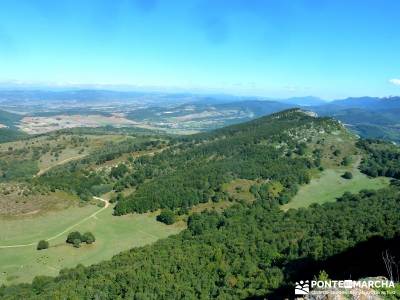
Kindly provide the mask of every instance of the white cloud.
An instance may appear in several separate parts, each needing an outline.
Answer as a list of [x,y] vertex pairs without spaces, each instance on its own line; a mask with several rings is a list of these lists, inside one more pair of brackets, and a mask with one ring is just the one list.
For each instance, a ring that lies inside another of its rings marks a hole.
[[395,85],[399,85],[400,87],[400,79],[396,78],[392,78],[394,79],[390,79],[389,82]]

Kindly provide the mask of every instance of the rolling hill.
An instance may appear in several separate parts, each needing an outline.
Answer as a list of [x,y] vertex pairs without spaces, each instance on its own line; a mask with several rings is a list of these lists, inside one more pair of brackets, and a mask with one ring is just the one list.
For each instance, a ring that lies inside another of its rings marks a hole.
[[[0,297],[6,299],[85,298],[113,299],[118,298],[142,298],[146,299],[175,298],[195,299],[202,298],[240,299],[253,297],[282,299],[293,294],[293,282],[303,277],[306,269],[311,278],[326,267],[323,263],[377,237],[394,242],[399,234],[400,190],[396,181],[377,191],[368,189],[368,178],[364,178],[365,186],[322,204],[313,204],[307,208],[283,210],[281,205],[289,203],[300,187],[305,186],[314,178],[318,178],[326,170],[350,170],[355,167],[362,156],[361,170],[372,173],[375,168],[383,175],[397,174],[398,147],[389,144],[373,142],[361,143],[338,122],[329,118],[317,118],[297,109],[291,109],[245,123],[191,136],[172,138],[159,152],[122,161],[125,167],[117,167],[114,173],[119,186],[131,187],[131,195],[118,197],[114,213],[118,215],[134,212],[156,211],[166,209],[187,221],[187,229],[176,235],[147,246],[121,253],[109,261],[87,267],[79,266],[61,271],[55,279],[45,276],[36,277],[31,285],[26,284],[0,288]],[[92,161],[86,160],[79,163],[69,163],[47,173],[49,188],[59,188],[55,179],[79,174],[79,169]],[[82,185],[96,175],[95,168],[86,168],[79,178]],[[382,269],[377,266],[366,270],[359,270],[356,276],[381,275]],[[356,266],[350,261],[340,276],[348,276]],[[220,210],[214,210],[212,203],[231,203]],[[192,209],[207,204],[209,209],[199,213]],[[392,159],[390,173],[384,166],[388,158]],[[388,157],[383,156],[386,150],[391,153]],[[69,181],[72,191],[75,182]],[[329,273],[334,279],[336,273]]]
[[399,143],[400,141],[400,121],[399,117],[400,113],[400,97],[379,98],[373,97],[363,97],[361,98],[351,98],[334,101],[322,106],[313,107],[312,110],[323,116],[331,116],[343,122],[352,130],[364,138],[378,138],[393,141]]
[[23,132],[19,131],[16,126],[22,118],[23,116],[5,111],[4,110],[0,110],[0,143],[2,142],[6,142],[15,140],[23,137],[26,136]]

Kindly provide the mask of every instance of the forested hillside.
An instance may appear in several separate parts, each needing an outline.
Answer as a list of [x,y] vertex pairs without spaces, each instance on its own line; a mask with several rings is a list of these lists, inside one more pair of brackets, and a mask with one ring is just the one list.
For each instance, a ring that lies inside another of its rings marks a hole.
[[15,128],[15,124],[16,125],[18,124],[16,123],[22,119],[22,115],[17,115],[19,114],[12,113],[2,110],[0,110],[0,124],[2,124],[10,128]]
[[26,134],[20,131],[16,128],[17,123],[21,120],[22,116],[20,115],[1,110],[0,111],[0,143],[5,142],[11,141],[22,138],[26,136]]
[[133,194],[117,203],[115,211],[117,215],[133,212],[144,212],[162,208],[174,209],[179,208],[187,208],[202,202],[226,200],[228,196],[222,190],[222,185],[237,178],[262,181],[270,188],[275,182],[279,182],[282,188],[271,201],[282,204],[287,203],[297,190],[297,186],[309,182],[311,169],[320,167],[320,157],[313,155],[307,145],[313,143],[323,143],[323,134],[327,133],[344,131],[343,127],[335,121],[325,118],[315,118],[298,110],[294,109],[285,111],[242,124],[226,127],[209,133],[199,134],[178,140],[177,145],[153,157],[143,157],[133,162],[133,172],[129,176],[137,188]]
[[[255,197],[269,194],[271,202],[286,204],[297,191],[299,185],[308,183],[312,173],[319,172],[327,165],[339,164],[355,151],[354,143],[344,127],[334,120],[327,118],[316,118],[297,109],[291,109],[242,124],[227,127],[210,132],[183,137],[158,137],[153,140],[141,143],[137,140],[125,141],[107,145],[87,158],[68,163],[52,170],[32,182],[52,189],[60,189],[76,194],[85,200],[94,195],[112,190],[118,193],[128,188],[132,192],[127,196],[119,196],[115,211],[116,216],[136,211],[140,213],[165,208],[176,210],[186,210],[199,203],[216,202],[231,200],[223,186],[237,179],[247,180],[253,186],[251,190]],[[109,171],[97,167],[110,161],[114,161],[119,157],[125,157]],[[147,152],[152,155],[130,156],[137,151]],[[333,143],[330,136],[337,137]],[[257,192],[261,187],[262,193]],[[274,193],[267,192],[274,189]]]
[[361,171],[368,175],[373,177],[382,176],[392,177],[400,180],[400,148],[392,144],[393,143],[377,140],[360,140],[357,144],[359,148],[360,148],[366,151],[366,154],[361,165]]
[[[394,179],[389,187],[377,191],[363,190],[357,194],[346,193],[334,203],[313,204],[308,208],[283,210],[281,205],[291,200],[299,185],[304,184],[326,167],[347,165],[353,157],[364,156],[360,169],[367,174],[371,165],[380,167],[376,175],[395,176],[399,170],[396,146],[375,141],[359,141],[356,148],[354,139],[341,124],[331,119],[314,117],[298,110],[288,110],[246,123],[188,137],[148,140],[136,144],[129,140],[104,147],[104,152],[93,152],[94,156],[61,166],[34,180],[35,184],[46,184],[50,187],[75,192],[82,188],[80,196],[97,192],[98,184],[95,180],[110,180],[99,185],[112,183],[114,189],[128,186],[134,190],[128,197],[118,193],[115,215],[167,208],[187,215],[187,229],[177,235],[148,246],[121,253],[109,261],[88,267],[81,266],[61,271],[57,278],[37,276],[32,284],[17,285],[0,288],[0,297],[6,299],[207,299],[242,299],[250,297],[264,297],[280,299],[292,295],[292,284],[307,271],[307,275],[316,276],[324,267],[325,260],[350,250],[359,244],[376,237],[391,239],[400,236],[400,183]],[[238,179],[250,184],[249,191],[254,198],[250,201],[233,199],[223,186]],[[134,151],[149,151],[148,155],[131,156],[125,161],[111,168],[110,172],[96,171],[95,167]],[[217,202],[231,200],[231,205],[223,210],[208,210],[198,213],[187,210],[202,202]],[[368,276],[372,274],[359,272],[357,276]],[[386,164],[391,171],[384,171]]]
[[129,251],[116,256],[111,261],[88,267],[79,266],[70,270],[65,270],[55,279],[48,277],[37,277],[31,285],[23,285],[0,288],[1,299],[178,299],[235,299],[266,295],[273,292],[280,287],[288,285],[301,275],[297,273],[302,268],[307,269],[307,265],[343,251],[374,236],[392,238],[399,233],[400,193],[398,185],[381,191],[364,191],[357,195],[346,195],[337,202],[321,205],[315,205],[308,209],[291,210],[285,213],[269,202],[260,200],[252,205],[237,205],[227,210],[223,214],[211,213],[193,214],[189,220],[187,230],[177,236],[160,241],[153,245]]

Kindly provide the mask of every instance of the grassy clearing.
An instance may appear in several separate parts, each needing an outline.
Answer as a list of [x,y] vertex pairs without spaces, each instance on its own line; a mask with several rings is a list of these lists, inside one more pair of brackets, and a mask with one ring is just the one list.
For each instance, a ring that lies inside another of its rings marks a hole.
[[[309,153],[310,156],[313,156],[312,152],[318,148],[321,152],[321,164],[325,169],[336,168],[341,167],[341,163],[344,157],[350,156],[351,157],[355,155],[358,151],[355,145],[356,137],[352,134],[345,130],[330,133],[326,133],[314,138],[310,146]],[[340,150],[340,154],[337,155],[333,154],[335,150]]]
[[256,183],[255,181],[244,179],[235,179],[230,182],[223,185],[223,190],[227,192],[231,198],[232,197],[235,200],[244,200],[250,202],[254,201],[255,199],[254,195],[249,191],[251,186]]
[[[172,234],[176,234],[183,229],[182,224],[168,226],[156,221],[154,214],[129,215],[120,217],[112,216],[112,210],[111,206],[99,214],[74,228],[82,232],[90,231],[96,236],[96,242],[92,245],[85,245],[77,249],[65,243],[67,233],[50,242],[50,249],[37,251],[35,246],[5,249],[0,249],[0,284],[9,284],[23,282],[30,282],[36,275],[45,275],[56,276],[61,268],[76,266],[80,263],[86,265],[93,264],[110,258],[121,251],[148,244]],[[97,206],[87,206],[82,208],[72,208],[59,212],[55,212],[42,216],[17,220],[0,220],[0,245],[30,243],[54,235],[99,209]]]
[[221,212],[241,200],[248,202],[253,202],[255,199],[254,195],[249,191],[251,186],[258,183],[254,180],[240,179],[235,179],[228,183],[223,184],[222,189],[223,191],[228,193],[230,200],[221,200],[218,202],[214,202],[210,201],[205,203],[200,203],[192,207],[190,210],[191,213],[199,213],[207,210],[212,211]]
[[82,158],[87,155],[89,151],[86,149],[82,150],[78,148],[67,148],[67,149],[61,152],[57,158],[53,158],[53,156],[49,153],[47,153],[41,157],[38,164],[40,170],[37,175],[40,175],[51,169],[53,167],[73,160]]
[[37,216],[33,215],[29,215],[11,218],[4,218],[0,219],[0,246],[30,243],[53,236],[87,216],[100,209],[99,207],[92,205],[87,205],[83,207],[74,206],[64,210],[50,212],[44,215]]
[[119,142],[127,138],[126,136],[117,134],[113,135],[96,135],[60,134],[55,133],[44,136],[33,137],[29,139],[5,143],[0,143],[0,160],[8,161],[23,160],[31,159],[38,162],[37,163],[39,170],[39,176],[53,167],[75,159],[79,159],[89,154],[94,150],[98,149],[110,142]]
[[[0,219],[9,218],[22,217],[26,215],[43,214],[53,210],[58,211],[77,204],[79,199],[75,196],[62,191],[50,192],[46,194],[35,193],[35,194],[28,193],[27,197],[23,195],[26,188],[24,185],[16,183],[0,183]],[[4,192],[5,190],[9,191],[11,190],[14,192]],[[1,233],[0,238],[1,240]]]
[[346,191],[354,193],[358,192],[363,189],[378,189],[387,186],[389,182],[388,178],[381,177],[375,178],[370,178],[363,174],[358,169],[354,168],[351,171],[353,175],[352,180],[345,179],[341,177],[347,169],[327,169],[317,178],[312,179],[310,183],[301,187],[299,191],[293,199],[289,203],[282,206],[282,209],[287,210],[291,208],[295,208],[306,207],[313,203],[317,203],[321,204],[327,202],[333,202]]
[[222,212],[223,211],[227,208],[234,204],[235,202],[226,201],[222,201],[215,203],[210,201],[206,203],[201,203],[194,206],[190,209],[191,214],[192,213],[200,213],[207,210],[212,211]]

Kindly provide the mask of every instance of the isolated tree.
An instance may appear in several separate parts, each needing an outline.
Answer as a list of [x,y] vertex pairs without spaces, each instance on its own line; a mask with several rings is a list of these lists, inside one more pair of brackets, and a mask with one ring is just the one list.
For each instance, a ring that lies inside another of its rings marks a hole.
[[49,247],[49,242],[44,240],[40,240],[38,243],[37,248],[37,250],[41,250],[46,249]]
[[333,153],[335,156],[339,156],[341,154],[341,150],[340,149],[336,149]]
[[95,242],[95,237],[91,232],[87,232],[83,234],[82,238],[82,242],[86,242],[87,244],[91,244]]
[[76,243],[75,242],[75,240],[79,240],[79,244],[82,240],[82,235],[77,231],[73,231],[75,232],[70,232],[68,235],[66,242],[72,244]]
[[347,171],[342,175],[343,178],[348,179],[352,179],[353,178],[353,174],[351,172]]
[[352,161],[351,157],[347,156],[342,160],[341,164],[345,166],[349,166],[350,165]]
[[175,221],[175,216],[174,212],[168,209],[165,209],[161,211],[161,212],[157,217],[157,221],[162,222],[168,225],[173,224]]

